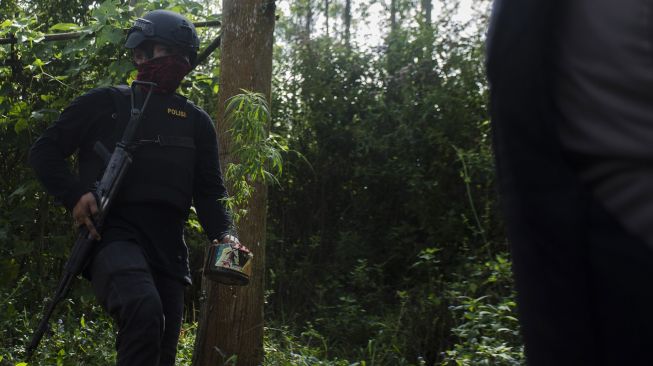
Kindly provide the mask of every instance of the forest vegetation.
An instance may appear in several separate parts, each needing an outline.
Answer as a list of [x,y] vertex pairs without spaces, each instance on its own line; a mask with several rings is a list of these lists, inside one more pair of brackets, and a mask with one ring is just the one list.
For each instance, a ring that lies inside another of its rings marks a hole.
[[[265,365],[519,365],[524,363],[505,233],[498,209],[488,115],[488,89],[483,66],[485,33],[490,5],[488,0],[474,0],[472,17],[457,18],[460,0],[277,0],[270,133],[282,161],[268,181],[265,305]],[[124,33],[139,10],[159,8],[178,10],[194,21],[221,20],[219,4],[201,0],[140,0],[129,5],[125,0],[2,0],[0,7],[0,38],[15,37],[18,43],[0,45],[0,365],[22,365],[23,349],[41,312],[44,299],[51,296],[75,236],[70,215],[45,192],[26,163],[30,145],[71,100],[94,87],[129,83],[136,75],[128,54],[122,46]],[[115,359],[114,328],[97,304],[86,280],[78,280],[52,320],[52,328],[38,349],[35,365],[107,365]],[[185,321],[179,346],[178,365],[190,365],[201,298],[201,263],[207,243],[193,214],[187,224],[186,241],[189,246],[194,283],[187,291]],[[218,50],[183,82],[180,92],[214,115],[220,82],[220,56]],[[82,37],[63,41],[44,41],[44,34],[81,31]],[[371,19],[380,39],[369,45],[360,34]],[[203,48],[219,34],[219,28],[198,28]]]

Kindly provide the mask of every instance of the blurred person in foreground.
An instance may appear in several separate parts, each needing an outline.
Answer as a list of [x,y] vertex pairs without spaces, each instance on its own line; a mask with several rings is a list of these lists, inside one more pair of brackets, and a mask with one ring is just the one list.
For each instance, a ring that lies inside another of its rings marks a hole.
[[493,136],[499,187],[510,242],[526,356],[529,365],[650,365],[653,346],[653,193],[653,2],[642,0],[611,1],[607,0],[495,0],[487,43],[487,70],[490,87]]
[[[101,232],[97,232],[92,219],[98,210],[93,185],[104,169],[104,163],[93,147],[98,140],[108,147],[113,147],[123,133],[131,109],[129,88],[96,88],[74,100],[35,143],[30,154],[30,162],[48,191],[71,211],[77,226],[85,226],[97,238],[92,259],[84,274],[89,277],[98,301],[115,320],[119,330],[116,342],[118,366],[143,366],[174,365],[183,312],[184,287],[190,283],[187,248],[183,236],[184,225],[192,201],[205,232],[211,241],[238,245],[238,239],[231,234],[232,222],[221,200],[226,197],[218,159],[217,136],[212,122],[206,112],[175,92],[185,75],[189,73],[196,58],[199,42],[194,26],[184,17],[171,11],[155,10],[138,19],[128,33],[125,47],[131,50],[133,61],[138,70],[137,80],[156,83],[136,134],[138,140],[131,165],[113,205],[110,209]],[[72,174],[64,160],[78,150],[79,174]]]

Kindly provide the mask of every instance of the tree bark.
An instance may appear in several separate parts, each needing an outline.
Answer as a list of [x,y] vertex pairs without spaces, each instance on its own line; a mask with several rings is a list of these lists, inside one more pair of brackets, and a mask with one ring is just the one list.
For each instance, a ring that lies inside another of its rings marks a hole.
[[422,0],[422,8],[424,19],[425,24],[427,27],[431,27],[432,17],[432,0]]
[[397,0],[391,0],[390,5],[390,22],[391,26],[390,27],[391,32],[395,31],[397,28]]
[[[386,39],[388,49],[386,56],[386,69],[389,75],[393,75],[399,67],[398,54],[398,47],[397,32],[399,28],[398,25],[398,0],[390,0],[390,31]],[[396,93],[393,78],[389,79],[391,84],[386,95],[391,100],[395,97],[390,95]]]
[[329,0],[324,0],[324,7],[325,21],[325,25],[326,31],[325,31],[327,39],[329,36],[329,10],[330,4]]
[[435,66],[433,59],[434,45],[435,40],[434,29],[432,23],[432,0],[421,0],[421,4],[423,15],[424,20],[423,27],[422,31],[425,32],[426,38],[426,42],[424,50],[424,66],[426,69],[425,79],[428,79],[432,77],[432,71]]
[[313,23],[313,5],[311,0],[307,0],[306,3],[305,24],[305,38],[307,41],[310,40],[312,31]]
[[[237,357],[236,365],[243,366],[261,365],[263,358],[263,315],[265,272],[265,244],[267,187],[261,183],[254,183],[255,191],[246,208],[249,212],[239,223],[238,231],[241,242],[250,248],[254,254],[252,275],[248,287],[233,287],[221,285],[204,280],[202,284],[203,296],[193,362],[194,366],[232,365],[233,356]],[[269,103],[271,90],[273,36],[275,17],[274,0],[223,0],[220,89],[218,95],[218,110],[216,118],[221,166],[225,169],[228,164],[235,161],[236,157],[231,153],[231,140],[229,123],[224,114],[227,100],[245,89],[251,90],[265,94]]]
[[351,12],[351,0],[346,0],[345,4],[344,15],[344,25],[345,29],[344,36],[344,42],[346,46],[349,46],[351,37],[351,21],[352,17]]

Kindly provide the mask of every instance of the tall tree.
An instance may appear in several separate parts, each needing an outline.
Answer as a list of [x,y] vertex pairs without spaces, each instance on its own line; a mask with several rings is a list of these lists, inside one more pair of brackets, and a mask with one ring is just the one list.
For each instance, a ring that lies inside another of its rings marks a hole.
[[424,19],[425,24],[430,27],[431,26],[432,18],[432,0],[422,0],[422,8]]
[[345,0],[345,7],[343,16],[345,29],[344,30],[344,41],[347,46],[350,44],[351,32],[351,22],[352,18],[351,9],[351,0]]
[[[433,59],[435,36],[432,21],[432,0],[421,0],[421,4],[423,20],[421,27],[424,46],[423,63],[424,61],[423,67],[431,71],[435,66]],[[434,75],[425,75],[426,79],[431,77]]]
[[390,22],[391,26],[390,27],[391,31],[395,31],[397,27],[397,1],[399,0],[391,0],[390,5]]
[[330,1],[328,0],[324,0],[324,5],[325,25],[325,34],[328,39],[329,36],[329,6]]
[[[264,302],[266,207],[267,189],[263,183],[254,183],[255,190],[246,207],[247,215],[240,221],[238,230],[241,241],[251,249],[254,255],[252,275],[248,286],[240,288],[225,286],[205,281],[203,286],[206,295],[202,306],[193,364],[197,366],[208,366],[223,365],[229,358],[237,357],[237,365],[260,365],[263,360],[263,306]],[[271,87],[273,34],[275,19],[275,2],[268,0],[223,0],[220,88],[216,120],[219,139],[221,166],[226,167],[237,160],[231,149],[230,121],[225,118],[226,100],[246,89],[262,93],[270,100]]]
[[307,0],[306,3],[305,24],[305,28],[306,40],[309,40],[311,35],[313,24],[313,5],[311,0]]

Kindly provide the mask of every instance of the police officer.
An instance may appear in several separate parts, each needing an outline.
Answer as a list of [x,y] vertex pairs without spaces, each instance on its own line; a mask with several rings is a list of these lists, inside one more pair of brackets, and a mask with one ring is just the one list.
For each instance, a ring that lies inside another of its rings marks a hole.
[[[116,322],[119,330],[116,342],[118,365],[174,365],[177,345],[182,319],[184,286],[190,283],[187,248],[183,238],[183,228],[192,202],[208,238],[215,243],[238,243],[238,239],[230,233],[232,222],[220,200],[227,197],[220,170],[216,134],[211,118],[201,109],[174,92],[195,61],[199,44],[194,26],[184,17],[171,11],[155,10],[138,19],[128,33],[125,46],[132,50],[133,61],[138,70],[138,80],[156,83],[137,133],[140,143],[119,194],[106,218],[101,234],[93,225],[92,217],[99,211],[93,192],[93,184],[101,175],[104,163],[92,147],[99,141],[108,147],[115,146],[125,127],[130,108],[130,93],[117,88],[96,88],[74,100],[36,142],[31,150],[30,162],[48,191],[70,210],[77,226],[85,225],[97,240],[92,260],[86,271],[98,300]],[[79,174],[73,174],[64,160],[78,150]]]

